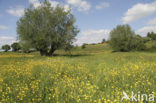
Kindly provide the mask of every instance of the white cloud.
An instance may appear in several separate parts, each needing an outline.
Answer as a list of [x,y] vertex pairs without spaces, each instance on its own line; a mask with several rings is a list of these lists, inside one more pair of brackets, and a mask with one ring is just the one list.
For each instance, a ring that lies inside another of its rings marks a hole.
[[72,10],[72,8],[68,5],[67,4],[65,5],[64,6],[65,11]]
[[[66,4],[66,5],[60,3],[60,2],[52,0],[48,0],[51,5],[51,7],[55,7],[54,8],[58,5],[62,6],[63,8],[64,6],[65,11],[67,11],[71,9],[69,5]],[[42,4],[38,1],[40,0],[29,0],[30,5],[31,4],[36,8]]]
[[9,27],[2,25],[0,25],[0,29],[8,29]]
[[17,40],[13,37],[5,36],[0,36],[0,49],[2,45],[9,44],[9,45],[16,41]]
[[156,23],[156,18],[154,18],[150,20],[146,23],[149,25],[155,25]]
[[[35,8],[36,8],[41,5],[40,1],[38,0],[29,0],[29,2],[31,5],[32,3]],[[59,2],[51,0],[48,0],[52,7],[56,7],[59,3]]]
[[30,5],[31,4],[36,8],[41,5],[39,1],[40,0],[29,0]]
[[96,4],[96,9],[100,10],[101,9],[105,8],[110,7],[110,4],[106,2],[103,2],[101,3],[97,5]]
[[59,2],[50,0],[51,1],[49,1],[52,7],[57,7],[55,6],[59,5]]
[[88,11],[91,7],[91,5],[85,0],[66,0],[68,4],[72,5],[78,8],[78,11]]
[[122,19],[123,23],[130,23],[138,20],[145,17],[150,15],[154,13],[155,11],[156,13],[156,2],[152,2],[154,3],[144,4],[140,3],[133,6],[132,8],[128,9],[128,10],[125,14],[125,15]]
[[108,39],[109,37],[110,30],[104,29],[100,29],[102,30],[87,30],[81,33],[83,35],[81,37],[77,38],[77,40],[75,44],[82,45],[80,44],[86,43],[90,44],[91,43],[97,43],[101,42],[103,38]]
[[147,35],[148,32],[153,32],[151,31],[156,32],[156,26],[145,26],[136,31],[137,34],[140,34],[144,36]]
[[24,13],[24,7],[22,6],[18,6],[14,7],[9,7],[11,8],[7,10],[7,14],[8,13],[11,15],[19,17],[23,15]]

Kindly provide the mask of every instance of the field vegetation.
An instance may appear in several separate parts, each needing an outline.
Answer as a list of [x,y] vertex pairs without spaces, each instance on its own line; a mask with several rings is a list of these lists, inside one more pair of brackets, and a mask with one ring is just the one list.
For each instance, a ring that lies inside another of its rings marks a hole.
[[[129,103],[146,103],[151,102],[155,103],[154,97],[156,93],[156,54],[156,33],[148,31],[147,36],[143,37],[133,31],[129,25],[118,25],[111,31],[108,39],[100,38],[102,41],[101,43],[87,44],[85,43],[80,46],[73,45],[80,30],[75,24],[76,20],[71,9],[67,10],[63,6],[59,5],[52,7],[48,0],[44,0],[37,8],[31,6],[24,11],[24,15],[17,20],[17,41],[10,45],[6,44],[0,48],[5,52],[0,52],[0,103],[122,103],[120,102]],[[129,96],[129,99],[125,100],[125,94]],[[135,101],[134,99],[133,95],[135,96]]]
[[[120,103],[123,96],[122,92],[124,91],[130,94],[132,90],[136,95],[139,91],[141,95],[142,94],[155,94],[156,86],[155,75],[156,69],[156,56],[155,52],[112,52],[112,51],[107,44],[100,44],[96,45],[86,45],[86,49],[79,47],[72,49],[70,53],[59,50],[56,51],[53,57],[39,56],[39,52],[35,52],[27,54],[22,53],[8,52],[0,53],[0,102],[4,103],[8,102],[13,103],[25,102],[26,103],[30,102],[33,103],[81,103]],[[123,100],[126,103],[131,101]]]

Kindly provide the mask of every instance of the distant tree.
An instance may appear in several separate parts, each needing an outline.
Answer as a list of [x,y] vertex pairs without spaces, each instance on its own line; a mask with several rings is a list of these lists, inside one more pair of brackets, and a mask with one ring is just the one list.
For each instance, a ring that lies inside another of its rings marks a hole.
[[[24,16],[21,17],[17,23],[17,29],[18,37],[20,41],[26,44],[30,44],[30,48],[34,48],[39,51],[41,55],[51,55],[55,52],[54,51],[60,48],[67,49],[67,46],[70,46],[72,45],[74,41],[76,36],[79,31],[75,25],[75,19],[73,15],[71,14],[71,10],[65,10],[64,7],[59,6],[59,5],[55,8],[51,7],[51,4],[45,0],[44,3],[41,3],[41,6],[37,7],[39,8],[29,7],[29,8],[25,10]],[[68,47],[69,50],[70,47]]]
[[103,38],[101,43],[105,43],[107,41],[104,39]]
[[152,40],[150,39],[152,38],[146,37],[142,37],[144,41],[144,43],[146,43]]
[[30,53],[30,49],[29,45],[23,45],[22,48],[22,52],[26,53]]
[[85,43],[80,47],[83,49],[87,48],[86,47],[86,44]]
[[20,50],[21,48],[21,47],[19,43],[14,43],[11,45],[12,51],[16,51],[15,52]]
[[148,32],[147,35],[147,37],[151,38],[151,40],[156,40],[156,33],[152,32]]
[[11,49],[9,45],[5,44],[7,45],[3,45],[2,48],[5,52],[9,51]]
[[110,46],[114,49],[112,50],[119,51],[129,51],[133,49],[132,41],[135,36],[135,32],[133,31],[129,25],[118,25],[117,27],[113,29],[110,33],[110,42],[109,40]]

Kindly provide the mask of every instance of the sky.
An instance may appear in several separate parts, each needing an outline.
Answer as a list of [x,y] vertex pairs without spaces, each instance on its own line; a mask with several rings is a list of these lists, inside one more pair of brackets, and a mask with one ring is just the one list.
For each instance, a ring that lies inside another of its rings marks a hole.
[[[97,43],[101,42],[103,38],[108,39],[110,31],[118,25],[127,24],[129,24],[134,31],[138,34],[142,36],[146,36],[147,32],[151,32],[152,31],[156,32],[156,0],[48,0],[51,4],[51,6],[56,7],[58,4],[62,6],[67,10],[70,8],[72,9],[72,14],[75,16],[76,20],[75,26],[76,24],[80,30],[80,33],[76,36],[77,41],[75,43],[76,45],[80,45],[84,43]],[[24,13],[24,9],[28,8],[31,4],[36,8],[41,4],[38,2],[43,2],[43,0],[0,0],[0,47],[5,44],[10,44],[14,42],[16,42],[17,38],[16,27],[16,23],[19,19]]]

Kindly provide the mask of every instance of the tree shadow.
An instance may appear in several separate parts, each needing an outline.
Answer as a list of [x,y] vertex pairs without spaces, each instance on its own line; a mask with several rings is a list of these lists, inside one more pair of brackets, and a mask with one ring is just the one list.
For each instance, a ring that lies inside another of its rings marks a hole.
[[62,56],[67,57],[78,57],[87,56],[91,56],[91,54],[53,54],[54,57]]
[[122,53],[133,52],[131,51],[117,51],[113,50],[113,51],[110,52],[113,53]]

